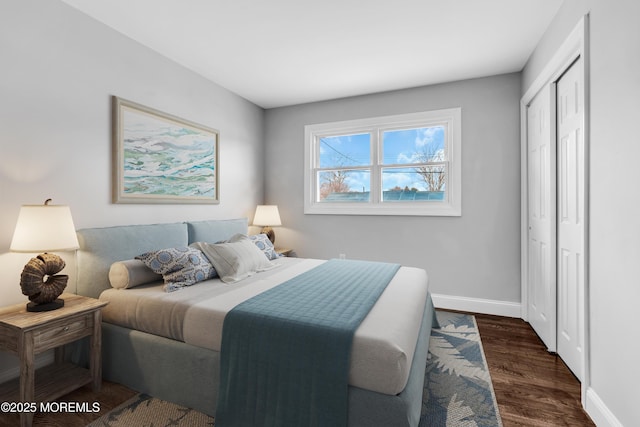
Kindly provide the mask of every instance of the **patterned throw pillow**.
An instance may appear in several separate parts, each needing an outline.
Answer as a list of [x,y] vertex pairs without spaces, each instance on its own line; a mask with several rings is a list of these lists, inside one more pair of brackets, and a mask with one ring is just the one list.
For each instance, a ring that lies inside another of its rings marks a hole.
[[194,284],[217,276],[216,270],[200,250],[188,247],[177,247],[148,252],[140,255],[134,258],[141,260],[154,272],[162,275],[165,283],[164,290],[167,292],[172,292]]
[[253,235],[248,236],[253,242],[265,255],[267,259],[271,260],[279,258],[281,256],[276,252],[272,243],[265,234],[259,234]]

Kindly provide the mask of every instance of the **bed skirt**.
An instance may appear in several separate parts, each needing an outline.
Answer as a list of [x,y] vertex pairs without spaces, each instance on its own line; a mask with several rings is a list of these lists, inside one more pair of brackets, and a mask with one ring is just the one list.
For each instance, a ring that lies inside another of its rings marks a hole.
[[[103,356],[103,379],[122,384],[134,390],[195,409],[209,415],[215,416],[219,379],[220,353],[192,345],[103,322],[102,336]],[[407,385],[401,393],[392,396],[349,386],[349,427],[400,427],[417,426],[420,416],[426,360],[430,335],[434,317],[433,305],[430,296],[422,321],[418,344],[415,352]]]

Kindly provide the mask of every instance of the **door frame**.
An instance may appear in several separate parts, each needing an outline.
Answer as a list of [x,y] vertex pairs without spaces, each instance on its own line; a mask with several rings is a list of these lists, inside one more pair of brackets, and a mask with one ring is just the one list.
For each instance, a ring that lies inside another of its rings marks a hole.
[[[584,326],[581,340],[584,344],[582,367],[581,401],[584,408],[586,404],[586,394],[590,384],[589,368],[590,356],[589,274],[589,242],[588,238],[589,220],[589,146],[590,132],[589,119],[590,113],[589,104],[589,64],[588,33],[589,15],[584,15],[576,26],[527,90],[520,100],[521,130],[521,312],[521,317],[528,322],[528,254],[528,166],[527,149],[528,145],[527,134],[527,106],[541,90],[549,90],[552,94],[556,93],[556,83],[561,76],[578,58],[582,57],[584,83],[584,108],[583,112],[585,163],[585,184],[584,188],[585,206],[585,251],[583,300],[578,302],[582,305],[584,312]],[[555,95],[552,101],[555,110]]]

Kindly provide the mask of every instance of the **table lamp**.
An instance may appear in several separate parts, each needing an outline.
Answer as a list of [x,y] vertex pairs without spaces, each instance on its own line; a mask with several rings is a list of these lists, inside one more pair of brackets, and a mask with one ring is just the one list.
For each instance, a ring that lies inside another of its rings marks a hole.
[[59,205],[50,205],[51,199],[47,199],[43,205],[22,205],[10,247],[12,252],[44,252],[33,258],[26,264],[22,272],[20,282],[22,293],[28,297],[30,301],[27,305],[27,311],[34,312],[55,310],[64,306],[64,300],[58,298],[65,288],[68,281],[68,275],[57,275],[65,266],[64,260],[58,255],[47,253],[47,251],[66,251],[79,249],[79,245],[69,206]]
[[275,231],[270,227],[282,225],[281,222],[277,205],[258,205],[254,216],[253,225],[260,226],[264,226],[260,233],[265,234],[273,244],[275,241]]

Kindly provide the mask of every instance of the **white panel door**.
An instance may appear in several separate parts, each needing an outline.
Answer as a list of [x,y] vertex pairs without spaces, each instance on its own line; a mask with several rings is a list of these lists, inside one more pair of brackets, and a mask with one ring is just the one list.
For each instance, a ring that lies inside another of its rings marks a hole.
[[551,89],[545,88],[532,100],[527,109],[528,169],[528,284],[528,318],[529,322],[551,352],[556,352],[556,233],[555,226],[556,202],[555,163],[556,158],[554,115]]
[[557,173],[558,186],[557,191],[557,277],[558,297],[557,352],[577,377],[581,381],[584,345],[582,341],[584,322],[585,256],[585,172],[583,128],[583,117],[584,101],[583,96],[582,59],[578,59],[557,82],[557,141],[558,146],[557,159],[558,164]]

